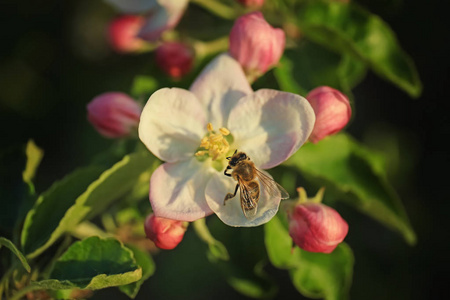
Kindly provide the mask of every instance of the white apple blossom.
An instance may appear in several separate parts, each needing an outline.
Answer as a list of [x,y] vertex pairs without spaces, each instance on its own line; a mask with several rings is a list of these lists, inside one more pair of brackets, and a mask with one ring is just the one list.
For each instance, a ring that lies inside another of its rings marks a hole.
[[247,154],[259,169],[266,169],[274,167],[286,160],[307,140],[313,128],[315,119],[314,112],[307,100],[300,96],[290,93],[267,89],[263,89],[253,92],[238,62],[225,53],[213,60],[203,71],[188,90],[176,88],[164,88],[156,91],[149,99],[142,112],[139,127],[139,136],[141,140],[153,154],[165,162],[153,173],[150,183],[150,200],[155,216],[184,221],[193,221],[215,213],[225,223],[231,226],[256,226],[267,222],[276,214],[281,198],[270,198],[266,192],[261,194],[256,215],[251,219],[247,219],[240,208],[239,195],[224,204],[224,196],[234,190],[237,181],[223,174],[228,162],[226,158],[237,149]]

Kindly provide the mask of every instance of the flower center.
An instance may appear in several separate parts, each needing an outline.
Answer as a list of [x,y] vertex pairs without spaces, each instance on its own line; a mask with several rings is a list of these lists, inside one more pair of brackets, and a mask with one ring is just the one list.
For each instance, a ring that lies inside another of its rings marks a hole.
[[207,154],[213,161],[226,154],[229,150],[230,146],[228,141],[225,137],[230,135],[230,131],[225,128],[220,128],[218,132],[215,132],[211,123],[208,123],[207,126],[208,133],[202,139],[200,144],[199,149],[195,154],[195,156],[203,156]]

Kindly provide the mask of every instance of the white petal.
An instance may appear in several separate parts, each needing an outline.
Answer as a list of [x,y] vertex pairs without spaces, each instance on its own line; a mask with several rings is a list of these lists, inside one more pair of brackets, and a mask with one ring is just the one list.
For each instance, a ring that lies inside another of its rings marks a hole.
[[217,129],[226,125],[231,108],[235,106],[236,102],[241,98],[253,92],[247,80],[239,63],[227,54],[221,54],[208,64],[192,85],[190,89],[203,104],[210,114],[208,117],[214,128]]
[[193,156],[200,143],[201,139],[206,132],[206,123],[205,112],[202,106],[196,97],[189,91],[177,88],[165,88],[157,91],[151,96],[144,108],[141,115],[139,127],[139,136],[141,140],[153,154],[162,160],[169,162],[173,162],[187,159]]
[[188,4],[188,0],[158,0],[158,4],[149,16],[146,21],[139,33],[139,37],[147,40],[154,41],[158,39],[163,31],[173,28],[177,25],[183,14]]
[[190,160],[176,163],[165,163],[157,168],[152,175],[150,182],[150,201],[154,212],[156,216],[175,220],[188,221],[190,222],[212,214],[211,210],[207,204],[205,198],[205,189],[210,178],[214,170],[204,163],[200,163],[195,158]]
[[108,2],[119,10],[124,13],[142,13],[150,10],[156,7],[157,7],[158,4],[156,0],[105,0],[105,2]]
[[240,192],[239,190],[234,198],[228,200],[224,206],[224,199],[227,193],[233,193],[237,182],[235,180],[220,173],[215,173],[209,182],[206,188],[206,199],[209,206],[220,219],[226,224],[230,226],[241,227],[251,227],[260,225],[267,222],[277,213],[281,198],[282,197],[271,198],[268,194],[266,190],[262,189],[259,201],[257,207],[256,215],[250,219],[246,218],[241,208],[240,201]]
[[246,97],[241,99],[231,111],[227,128],[229,129],[234,138],[234,145],[241,151],[245,152],[257,166],[264,169],[271,168],[281,163],[298,150],[303,143],[307,140],[314,126],[315,118],[314,111],[306,99],[298,95],[290,93],[266,89],[262,89]]

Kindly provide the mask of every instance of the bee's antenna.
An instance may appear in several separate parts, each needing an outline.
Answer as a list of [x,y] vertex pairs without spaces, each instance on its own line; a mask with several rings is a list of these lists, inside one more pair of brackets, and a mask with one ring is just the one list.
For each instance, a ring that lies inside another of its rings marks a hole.
[[234,153],[235,155],[237,152],[237,148]]
[[227,160],[230,160],[232,158],[230,157],[226,157]]

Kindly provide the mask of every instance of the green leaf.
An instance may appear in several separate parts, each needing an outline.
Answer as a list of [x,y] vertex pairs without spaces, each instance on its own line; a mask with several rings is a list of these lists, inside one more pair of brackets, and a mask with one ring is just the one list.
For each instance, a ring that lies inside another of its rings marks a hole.
[[3,237],[0,237],[0,249],[3,245],[4,246],[10,249],[17,257],[21,262],[23,266],[29,274],[31,270],[31,269],[25,257],[17,248],[11,241]]
[[300,11],[297,19],[302,32],[306,37],[331,49],[344,54],[352,55],[364,61],[380,76],[390,81],[408,93],[413,97],[417,97],[421,94],[422,86],[415,66],[411,59],[401,48],[394,33],[386,23],[380,18],[359,7],[353,3],[347,4],[336,2],[309,1]]
[[295,166],[306,177],[320,185],[325,186],[338,194],[341,199],[401,234],[409,244],[414,244],[416,240],[415,234],[410,224],[404,208],[398,196],[386,178],[385,166],[383,157],[359,144],[349,136],[344,134],[340,134],[326,138],[316,144],[309,143],[305,145],[287,161],[286,165]]
[[143,75],[139,75],[134,78],[134,79],[131,90],[131,95],[134,97],[139,98],[145,96],[149,97],[148,96],[154,91],[155,91],[158,86],[158,82],[152,77]]
[[23,172],[23,180],[28,183],[30,183],[34,177],[37,169],[43,157],[43,150],[36,146],[36,145],[33,140],[29,140],[26,147],[26,151],[27,161],[25,170]]
[[291,278],[294,285],[304,296],[315,298],[322,298],[329,300],[348,299],[349,289],[351,285],[354,260],[352,252],[349,246],[341,242],[333,252],[329,254],[319,253],[314,253],[298,249],[298,267],[290,271]]
[[67,210],[74,205],[76,198],[85,191],[91,182],[98,178],[103,169],[96,167],[87,167],[89,168],[80,169],[67,176],[60,181],[56,182],[45,192],[39,197],[34,206],[27,214],[22,232],[21,241],[23,250],[28,257],[31,258],[39,254],[48,247],[60,236],[61,232],[57,232],[58,228],[62,229],[60,223],[63,217],[67,214]]
[[156,167],[158,162],[146,152],[129,154],[98,177],[101,171],[97,168],[77,172],[61,182],[56,184],[39,198],[35,206],[28,214],[22,234],[22,244],[28,257],[32,258],[40,254],[60,237],[64,232],[72,230],[83,220],[92,218],[101,212],[114,201],[127,193],[134,185],[142,174]]
[[298,94],[305,95],[311,90],[319,86],[329,86],[337,89],[347,94],[351,93],[351,88],[355,86],[364,76],[366,72],[366,68],[364,63],[354,58],[347,55],[342,55],[332,52],[321,46],[309,41],[304,41],[298,48],[294,49],[286,50],[283,57],[280,62],[279,67],[274,69],[274,73],[281,88],[286,91]]
[[291,268],[296,267],[298,263],[297,254],[298,248],[293,248],[293,243],[292,239],[289,235],[286,227],[283,223],[281,219],[280,214],[275,215],[269,222],[264,225],[264,235],[265,245],[270,261],[275,267],[283,269],[287,269]]
[[70,289],[75,288],[95,290],[113,286],[119,286],[135,282],[142,277],[142,270],[136,263],[132,251],[122,245],[122,243],[113,238],[101,239],[98,237],[91,237],[81,241],[75,242],[56,262],[48,280],[44,280],[32,283],[32,285],[45,289]]
[[120,286],[119,289],[126,294],[131,298],[135,298],[138,293],[143,282],[149,278],[154,273],[155,269],[155,265],[153,260],[151,256],[148,252],[143,251],[136,247],[131,245],[126,246],[133,252],[137,265],[142,268],[142,278],[135,282],[125,285]]
[[264,225],[265,233],[265,245],[271,262],[276,268],[289,269],[294,286],[305,296],[313,298],[338,299],[346,299],[351,285],[352,273],[354,259],[350,247],[342,242],[331,254],[315,253],[304,251],[297,247],[293,247],[291,238],[286,227],[278,213],[271,221]]

